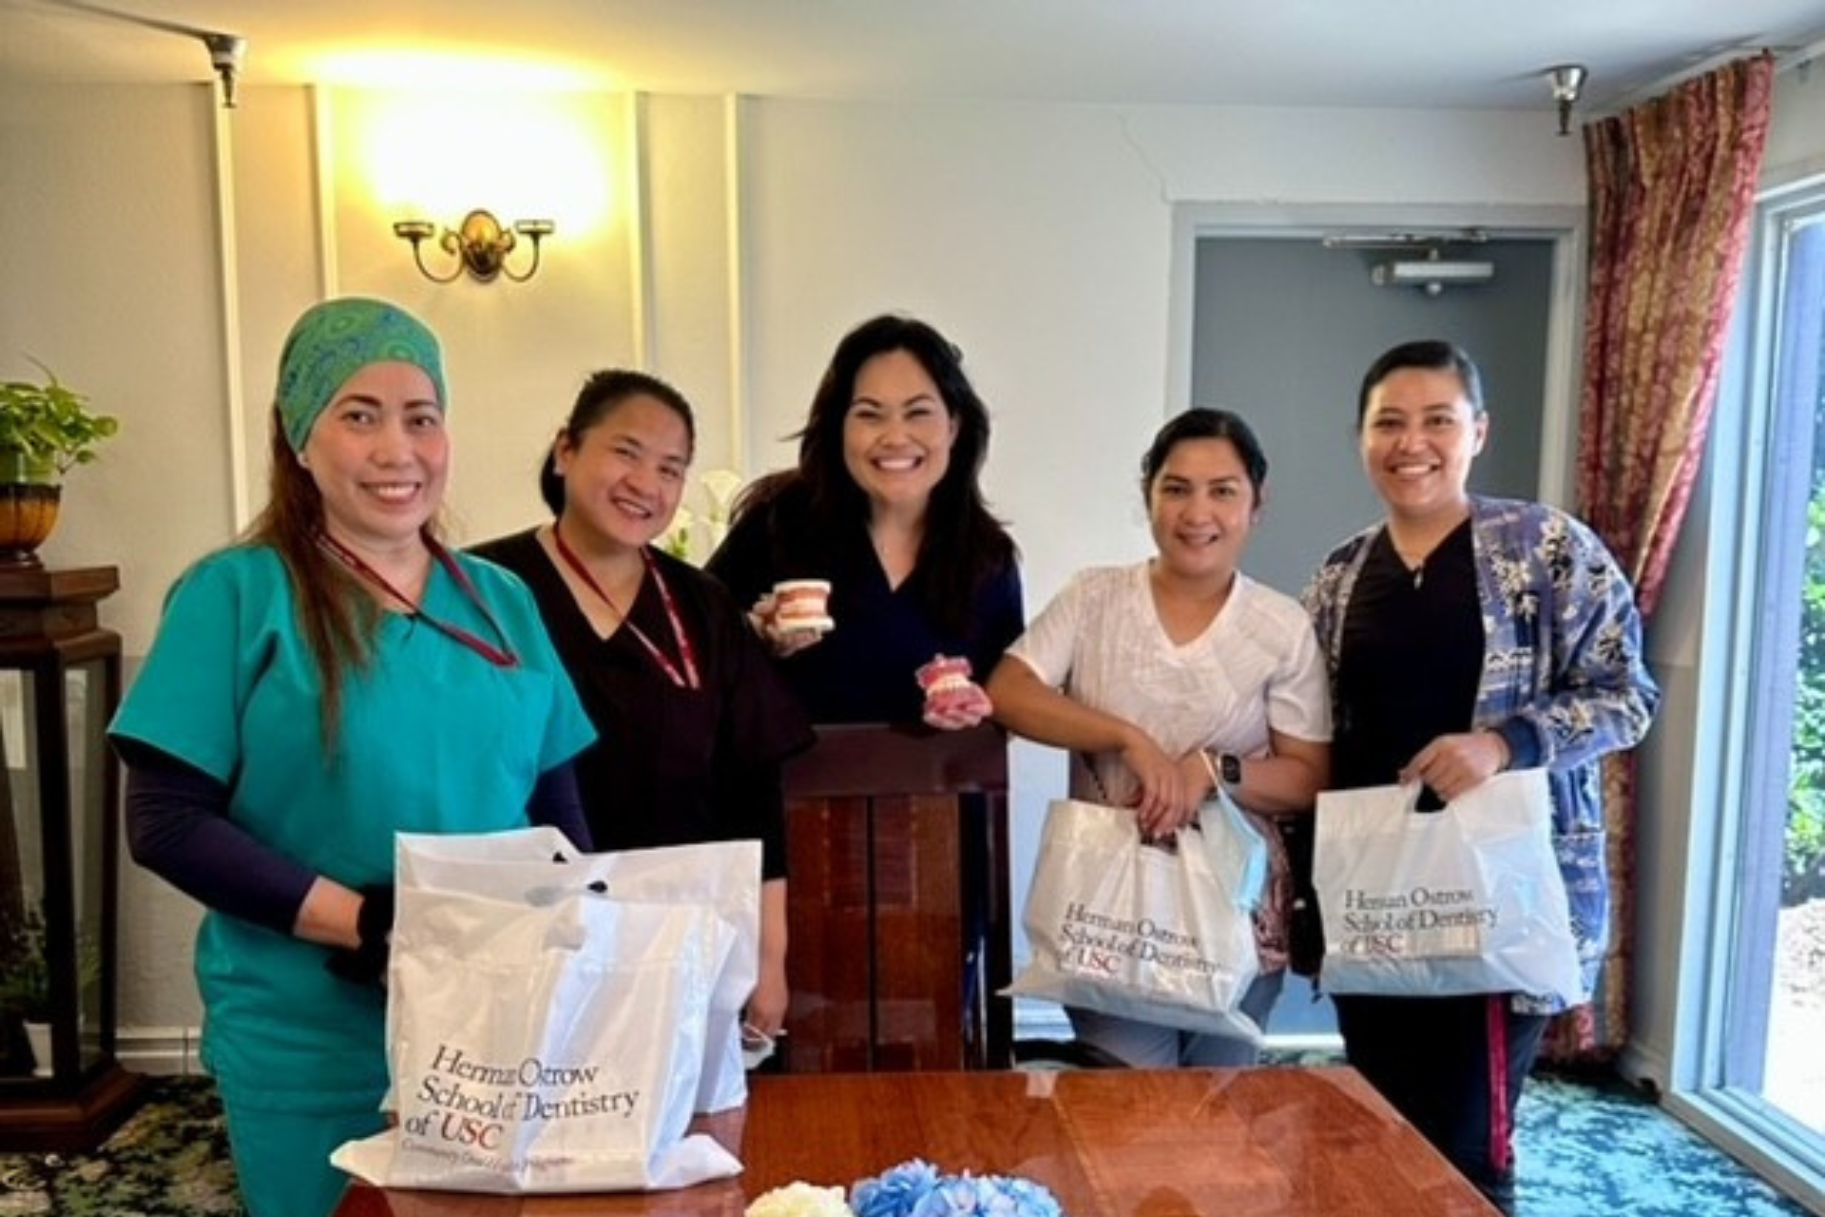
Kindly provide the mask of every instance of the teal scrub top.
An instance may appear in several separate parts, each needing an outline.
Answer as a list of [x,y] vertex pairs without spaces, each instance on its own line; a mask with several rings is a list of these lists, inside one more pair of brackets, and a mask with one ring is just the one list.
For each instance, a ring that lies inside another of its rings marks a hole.
[[[536,779],[593,743],[594,733],[545,631],[532,597],[516,576],[481,560],[455,554],[521,662],[512,669],[500,667],[428,625],[394,613],[384,615],[370,665],[344,679],[338,747],[326,759],[321,729],[321,681],[297,616],[288,574],[274,549],[252,545],[225,550],[198,562],[171,590],[156,640],[110,728],[111,735],[142,741],[222,781],[230,790],[229,816],[261,842],[350,888],[393,879],[395,833],[485,832],[523,827]],[[325,970],[327,949],[209,910],[198,933],[195,965],[206,1012],[203,1059],[222,1085],[273,1109],[332,1110],[385,1089],[384,992],[340,979]],[[496,634],[448,572],[435,562],[422,601],[424,613],[493,641]]]

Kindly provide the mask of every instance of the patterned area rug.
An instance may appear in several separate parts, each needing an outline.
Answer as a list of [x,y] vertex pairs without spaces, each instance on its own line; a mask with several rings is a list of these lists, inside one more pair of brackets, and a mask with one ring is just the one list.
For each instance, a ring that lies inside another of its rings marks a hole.
[[0,1154],[0,1217],[176,1217],[197,1214],[243,1217],[220,1110],[212,1082],[208,1078],[168,1076],[151,1078],[144,1104],[92,1155]]
[[1612,1079],[1592,1081],[1538,1073],[1527,1082],[1517,1116],[1518,1214],[1526,1217],[1809,1217],[1808,1210],[1778,1192],[1629,1086]]
[[[1541,1075],[1529,1081],[1518,1117],[1520,1217],[1807,1217],[1805,1212],[1621,1083]],[[154,1078],[145,1105],[92,1155],[0,1155],[0,1217],[181,1217],[193,1214],[241,1217],[219,1107],[208,1079],[192,1077]]]

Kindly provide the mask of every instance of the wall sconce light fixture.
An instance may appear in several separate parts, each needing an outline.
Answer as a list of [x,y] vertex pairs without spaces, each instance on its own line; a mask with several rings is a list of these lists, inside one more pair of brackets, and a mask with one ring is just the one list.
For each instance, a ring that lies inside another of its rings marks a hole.
[[[414,260],[422,274],[435,282],[449,283],[466,270],[475,279],[487,283],[502,275],[518,283],[530,279],[538,268],[541,240],[554,232],[556,226],[549,220],[518,220],[509,231],[489,210],[475,209],[467,214],[457,229],[444,229],[440,236],[433,222],[422,220],[399,221],[393,224],[395,235],[411,242]],[[456,257],[445,274],[434,273],[423,261],[421,243],[435,235],[443,251]],[[517,273],[506,264],[507,257],[519,244],[518,236],[528,238],[532,249],[530,263]]]

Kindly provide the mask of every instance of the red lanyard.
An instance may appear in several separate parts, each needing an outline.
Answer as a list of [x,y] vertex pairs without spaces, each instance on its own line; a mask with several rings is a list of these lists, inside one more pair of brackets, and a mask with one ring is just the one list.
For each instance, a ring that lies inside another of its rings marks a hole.
[[500,642],[498,646],[455,624],[433,616],[396,588],[352,550],[324,532],[317,533],[318,546],[356,576],[406,606],[411,619],[423,622],[431,628],[479,655],[495,666],[512,670],[520,665],[504,632],[469,577],[441,543],[428,536],[424,540],[431,553],[487,623]]
[[563,539],[560,528],[555,524],[552,531],[555,546],[564,561],[583,583],[613,611],[676,686],[682,688],[699,689],[701,683],[692,645],[684,628],[673,597],[659,568],[645,546],[640,551],[647,571],[653,579],[665,609],[683,668],[682,672],[615,602],[593,577],[581,560]]

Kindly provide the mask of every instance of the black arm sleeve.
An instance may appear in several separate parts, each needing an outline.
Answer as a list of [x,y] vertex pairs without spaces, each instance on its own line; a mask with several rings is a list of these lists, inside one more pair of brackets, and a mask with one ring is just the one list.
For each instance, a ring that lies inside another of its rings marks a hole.
[[528,805],[529,820],[534,825],[546,825],[559,829],[580,852],[594,852],[593,840],[581,801],[574,762],[568,761],[540,775]]
[[290,935],[315,874],[259,840],[228,818],[229,792],[227,785],[162,751],[137,743],[121,749],[127,768],[125,807],[128,844],[133,859],[208,907]]
[[787,859],[781,767],[777,762],[753,762],[743,768],[731,784],[731,794],[739,808],[742,835],[758,839],[762,847],[762,880],[783,879],[787,877]]

